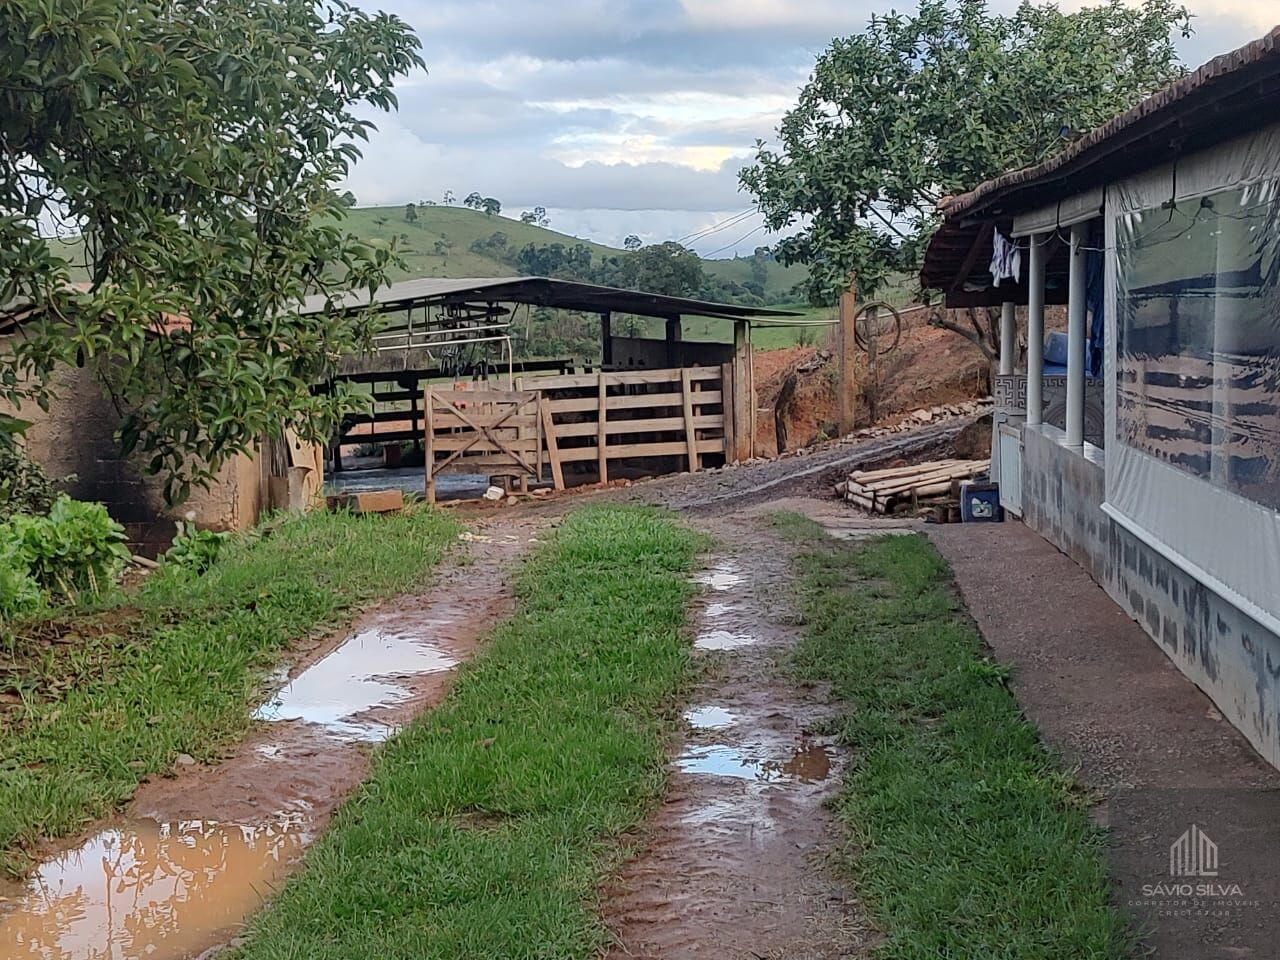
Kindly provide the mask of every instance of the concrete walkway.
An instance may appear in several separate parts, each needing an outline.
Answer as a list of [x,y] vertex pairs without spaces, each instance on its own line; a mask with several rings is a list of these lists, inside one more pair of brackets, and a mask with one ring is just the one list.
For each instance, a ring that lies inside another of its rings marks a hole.
[[[1014,669],[1013,691],[1050,748],[1060,753],[1084,785],[1098,794],[1097,818],[1111,829],[1110,858],[1118,905],[1131,914],[1153,956],[1179,960],[1280,957],[1280,777],[1219,714],[1209,699],[1178,671],[1140,627],[1127,617],[1079,566],[1020,523],[929,527],[929,534],[953,568],[963,599],[997,658]],[[1182,837],[1199,852],[1192,862],[1171,853]]]

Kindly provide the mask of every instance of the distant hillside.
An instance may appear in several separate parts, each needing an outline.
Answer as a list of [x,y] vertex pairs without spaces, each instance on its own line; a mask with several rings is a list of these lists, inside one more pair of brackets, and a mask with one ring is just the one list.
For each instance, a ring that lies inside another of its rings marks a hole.
[[[498,257],[473,251],[472,246],[500,232],[507,237],[507,250],[517,250],[529,244],[543,246],[558,243],[570,248],[578,243],[589,248],[595,257],[626,256],[624,251],[501,216],[492,216],[459,206],[428,206],[416,208],[416,222],[406,222],[404,206],[357,208],[350,211],[345,225],[362,238],[384,242],[399,239],[398,250],[409,269],[395,272],[394,279],[428,276],[449,277],[486,277],[511,275],[514,267]],[[791,300],[791,290],[808,275],[804,267],[789,267],[770,261],[764,286],[768,301]],[[703,260],[705,274],[723,281],[744,284],[752,278],[750,258]]]

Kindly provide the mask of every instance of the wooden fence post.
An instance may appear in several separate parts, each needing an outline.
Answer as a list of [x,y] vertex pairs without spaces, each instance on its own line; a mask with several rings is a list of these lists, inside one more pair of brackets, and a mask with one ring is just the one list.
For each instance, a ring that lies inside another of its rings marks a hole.
[[436,501],[434,474],[434,445],[433,441],[434,427],[432,388],[429,381],[424,390],[424,418],[425,452],[426,494],[428,504],[434,505]]
[[598,449],[598,471],[600,484],[607,484],[608,480],[607,451],[607,380],[605,372],[601,371],[598,374],[598,429],[597,433]]
[[550,406],[543,396],[539,393],[538,405],[539,409],[539,415],[546,444],[548,459],[551,467],[554,486],[556,490],[563,490],[565,486],[554,423]]
[[839,309],[839,417],[841,436],[847,436],[856,430],[857,390],[855,373],[857,352],[856,335],[856,290],[855,279],[851,273],[849,288],[841,295]]
[[721,401],[723,423],[725,455],[725,463],[730,464],[738,461],[736,446],[735,421],[736,414],[734,409],[735,395],[733,376],[734,363],[727,362],[721,365]]
[[681,369],[681,382],[684,425],[686,440],[688,467],[688,472],[692,473],[697,472],[700,468],[696,434],[694,424],[694,418],[692,398],[692,387],[689,368],[685,367]]

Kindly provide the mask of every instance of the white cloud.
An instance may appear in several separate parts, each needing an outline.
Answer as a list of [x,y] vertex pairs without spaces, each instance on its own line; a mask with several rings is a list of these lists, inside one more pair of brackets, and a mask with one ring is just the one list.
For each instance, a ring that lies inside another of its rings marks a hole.
[[[560,0],[553,5],[517,0],[359,0],[401,15],[419,31],[430,70],[399,82],[400,114],[373,117],[380,127],[347,182],[362,203],[398,203],[477,189],[503,200],[511,210],[541,204],[555,211],[556,226],[615,243],[634,232],[647,241],[680,238],[752,205],[737,188],[737,170],[751,155],[756,138],[769,138],[831,36],[859,31],[873,11],[913,5],[892,0]],[[1261,34],[1280,18],[1278,0],[1190,0],[1198,36],[1178,44],[1192,66]],[[1012,12],[1019,0],[992,0],[993,9]],[[1068,10],[1100,0],[1060,0]],[[762,240],[758,234],[741,242],[746,253]],[[710,239],[734,241],[727,231]]]

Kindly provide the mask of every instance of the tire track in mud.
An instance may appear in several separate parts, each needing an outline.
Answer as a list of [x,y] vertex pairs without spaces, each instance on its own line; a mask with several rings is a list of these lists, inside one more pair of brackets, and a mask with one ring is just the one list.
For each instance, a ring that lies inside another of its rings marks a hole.
[[843,763],[831,740],[816,733],[830,714],[820,690],[803,690],[788,678],[786,664],[798,636],[789,596],[791,549],[772,535],[764,518],[722,517],[701,525],[719,538],[726,551],[699,577],[705,591],[697,612],[697,646],[711,659],[709,674],[687,715],[689,737],[672,761],[668,796],[647,826],[647,843],[605,891],[605,917],[616,940],[609,957],[672,960],[695,957],[804,959],[861,956],[872,939],[861,911],[825,861],[843,842],[826,802],[838,791]]
[[505,517],[473,525],[467,548],[446,559],[422,593],[380,604],[296,659],[288,673],[280,675],[281,690],[257,712],[264,725],[216,765],[181,764],[174,778],[144,780],[125,815],[43,863],[26,884],[0,887],[0,957],[51,960],[181,960],[211,956],[235,939],[244,923],[297,867],[306,846],[323,831],[337,807],[368,775],[372,761],[370,747],[445,698],[457,665],[469,658],[492,627],[515,608],[509,581],[514,565],[544,524],[536,519]]

